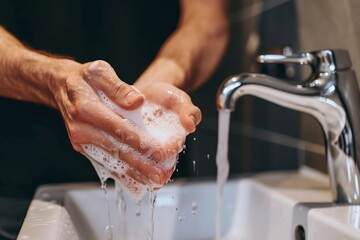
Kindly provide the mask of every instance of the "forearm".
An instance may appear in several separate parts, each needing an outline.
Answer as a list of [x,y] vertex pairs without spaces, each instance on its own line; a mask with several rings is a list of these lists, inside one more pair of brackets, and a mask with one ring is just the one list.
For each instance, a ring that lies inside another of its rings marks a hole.
[[[227,45],[228,37],[228,24],[226,15],[225,2],[221,0],[213,0],[209,1],[203,0],[182,0],[182,13],[179,25],[176,30],[163,45],[154,61],[139,79],[136,85],[141,87],[153,81],[163,81],[168,82],[188,92],[196,89],[206,81],[218,65]],[[161,74],[157,74],[157,69],[162,68]]]
[[39,103],[54,107],[58,107],[50,90],[52,83],[60,80],[66,64],[76,64],[72,61],[65,59],[50,57],[27,48],[13,36],[0,26],[0,96]]
[[[226,13],[226,3],[222,0],[213,0],[209,1],[203,0],[182,0],[182,15],[177,29],[163,45],[154,61],[139,79],[136,85],[141,87],[149,83],[154,80],[168,82],[188,92],[194,90],[203,84],[210,76],[216,68],[222,57],[227,45],[228,37],[228,23]],[[156,73],[162,71],[161,75]]]

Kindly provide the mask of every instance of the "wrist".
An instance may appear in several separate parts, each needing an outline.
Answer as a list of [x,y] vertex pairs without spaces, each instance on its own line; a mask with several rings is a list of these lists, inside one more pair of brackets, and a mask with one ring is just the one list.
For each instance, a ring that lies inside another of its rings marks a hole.
[[134,86],[141,90],[144,89],[155,82],[164,82],[184,90],[187,77],[187,73],[185,69],[175,60],[171,58],[161,57],[157,57],[145,71],[138,79],[134,84]]
[[[158,54],[157,59],[167,59],[167,61],[175,65],[183,74],[181,78],[178,78],[174,85],[187,92],[193,91],[203,84],[210,76],[214,71],[220,60],[226,48],[228,40],[228,28],[227,21],[222,18],[215,23],[212,21],[207,21],[198,18],[183,22],[182,22],[179,27],[169,39],[163,45]],[[166,71],[171,71],[171,65]]]

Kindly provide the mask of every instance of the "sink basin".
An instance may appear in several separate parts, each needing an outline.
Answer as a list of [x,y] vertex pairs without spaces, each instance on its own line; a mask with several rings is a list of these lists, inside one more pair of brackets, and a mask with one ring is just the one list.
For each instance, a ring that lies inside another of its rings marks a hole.
[[[225,186],[222,207],[222,240],[287,239],[302,239],[328,239],[360,239],[360,206],[335,205],[331,203],[331,195],[327,176],[305,167],[295,172],[271,172],[248,176],[240,176],[229,180]],[[105,229],[109,224],[107,207],[105,197],[98,184],[94,183],[80,184],[54,185],[40,187],[30,207],[19,235],[18,239],[81,239],[92,240],[107,239],[108,233]],[[170,183],[157,192],[157,196],[154,214],[154,240],[206,240],[214,239],[215,234],[216,198],[216,183],[212,180],[190,180],[182,179]],[[121,221],[115,199],[116,192],[113,186],[107,188],[111,221],[113,228],[113,240],[124,239],[124,233],[120,231],[125,223],[127,234],[126,239],[146,239],[149,227],[149,197],[145,196],[140,205],[135,204],[133,200],[126,197],[126,223]]]

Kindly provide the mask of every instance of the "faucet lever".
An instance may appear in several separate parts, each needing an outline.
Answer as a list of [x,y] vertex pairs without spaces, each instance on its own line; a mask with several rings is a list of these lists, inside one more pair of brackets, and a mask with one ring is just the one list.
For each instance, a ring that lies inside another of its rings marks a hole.
[[311,54],[307,53],[301,53],[303,54],[291,55],[262,55],[258,56],[257,61],[257,62],[262,63],[269,63],[282,64],[286,64],[290,63],[303,65],[305,64],[309,65],[313,64],[314,60],[313,56]]
[[346,50],[340,49],[336,49],[334,50],[322,50],[303,53],[298,54],[294,55],[261,55],[257,58],[257,62],[264,63],[289,64],[288,63],[294,64],[307,65],[311,67],[313,73],[317,73],[330,72],[342,70],[350,69],[352,65],[349,54]]

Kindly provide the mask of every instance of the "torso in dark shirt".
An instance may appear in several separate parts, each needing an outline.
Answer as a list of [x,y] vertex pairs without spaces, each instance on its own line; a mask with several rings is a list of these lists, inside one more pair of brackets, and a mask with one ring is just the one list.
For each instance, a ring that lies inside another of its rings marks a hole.
[[[179,14],[178,1],[119,0],[99,1],[92,1],[68,0],[56,1],[36,0],[32,1],[0,0],[0,23],[22,41],[29,46],[56,54],[69,56],[80,62],[86,62],[98,59],[106,60],[112,65],[121,79],[132,84],[155,56],[161,45],[176,27]],[[96,180],[97,177],[90,162],[84,157],[72,149],[63,121],[59,112],[44,106],[2,98],[0,98],[0,195],[5,195],[21,197],[31,197],[36,187],[46,183],[83,181]]]

